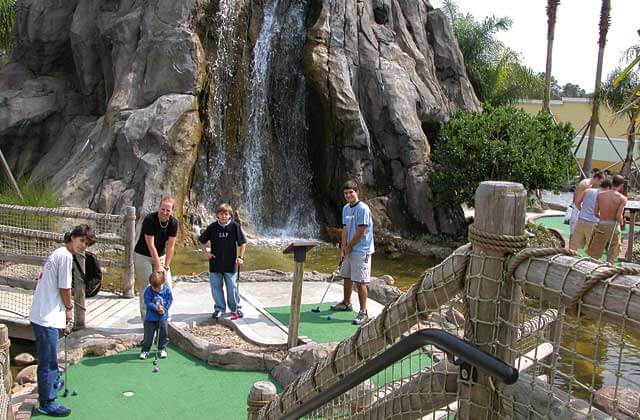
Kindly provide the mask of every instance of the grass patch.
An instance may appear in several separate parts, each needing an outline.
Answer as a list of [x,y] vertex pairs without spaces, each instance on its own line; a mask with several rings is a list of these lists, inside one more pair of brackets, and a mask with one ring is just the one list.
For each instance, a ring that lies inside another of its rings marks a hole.
[[[61,200],[53,188],[48,183],[30,182],[23,177],[17,182],[23,197],[20,197],[15,189],[7,182],[0,184],[0,204],[52,208],[61,206]],[[50,231],[55,231],[56,221],[55,216],[12,213],[0,214],[0,224],[30,229]]]
[[29,182],[26,178],[21,178],[18,182],[19,189],[22,191],[22,199],[12,186],[7,182],[0,184],[0,204],[6,204],[26,206],[53,208],[61,206],[61,201],[53,187],[44,182]]

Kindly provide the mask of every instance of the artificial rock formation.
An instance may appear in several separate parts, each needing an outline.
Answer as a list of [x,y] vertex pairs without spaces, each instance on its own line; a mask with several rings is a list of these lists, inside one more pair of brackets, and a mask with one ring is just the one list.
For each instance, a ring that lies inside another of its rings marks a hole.
[[66,204],[108,212],[119,212],[124,206],[133,205],[144,211],[155,209],[161,194],[172,194],[181,199],[187,191],[201,133],[198,112],[198,99],[204,72],[204,54],[198,38],[191,29],[198,2],[194,0],[176,2],[168,0],[147,3],[132,1],[90,0],[79,2],[75,0],[18,0],[17,5],[17,47],[14,54],[14,62],[0,69],[0,144],[17,176],[29,176],[35,180],[49,180],[59,191]]
[[343,202],[340,186],[345,179],[353,176],[363,184],[363,197],[371,206],[379,233],[423,231],[453,234],[465,224],[460,208],[436,208],[429,184],[429,143],[438,127],[456,108],[475,110],[480,107],[466,76],[462,57],[445,16],[426,0],[201,0],[141,2],[133,0],[17,0],[17,40],[13,62],[0,69],[0,145],[16,175],[49,181],[60,191],[65,204],[107,212],[120,212],[124,206],[133,205],[143,212],[154,210],[161,195],[170,194],[208,211],[220,200],[231,201],[260,234],[274,227],[297,235],[318,233],[318,222],[335,225]]
[[353,0],[338,1],[314,0],[311,7],[304,65],[304,69],[312,88],[312,112],[310,116],[314,152],[312,161],[318,181],[318,187],[324,200],[338,205],[342,200],[339,184],[348,177],[355,177],[362,182],[379,225],[385,229],[406,231],[416,225],[432,233],[453,232],[465,223],[460,209],[434,208],[432,194],[428,184],[429,164],[429,149],[428,136],[437,124],[447,119],[455,107],[474,111],[480,106],[467,79],[461,54],[443,13],[432,8],[427,0],[376,0],[364,2]]

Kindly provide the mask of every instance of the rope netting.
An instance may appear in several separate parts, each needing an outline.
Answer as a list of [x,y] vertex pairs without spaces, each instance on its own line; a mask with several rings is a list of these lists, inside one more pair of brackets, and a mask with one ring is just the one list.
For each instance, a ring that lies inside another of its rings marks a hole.
[[24,317],[28,315],[34,288],[43,263],[48,255],[63,244],[64,233],[69,231],[79,224],[87,224],[95,231],[97,242],[87,249],[97,255],[104,270],[101,289],[120,294],[124,292],[125,249],[127,234],[126,217],[122,215],[114,215],[95,213],[87,210],[67,208],[38,208],[0,204],[0,312],[5,311],[14,316]]
[[479,371],[463,369],[449,356],[434,346],[425,346],[313,412],[307,418],[322,419],[403,419],[487,418],[637,418],[640,410],[640,269],[636,267],[613,267],[563,249],[522,249],[524,236],[485,234],[478,229],[472,229],[471,243],[461,247],[440,264],[426,272],[410,289],[384,308],[381,314],[360,327],[353,336],[341,342],[332,353],[301,375],[261,412],[261,419],[277,419],[328,388],[412,332],[425,328],[439,328],[461,337],[518,368],[521,378],[513,385],[501,384]]

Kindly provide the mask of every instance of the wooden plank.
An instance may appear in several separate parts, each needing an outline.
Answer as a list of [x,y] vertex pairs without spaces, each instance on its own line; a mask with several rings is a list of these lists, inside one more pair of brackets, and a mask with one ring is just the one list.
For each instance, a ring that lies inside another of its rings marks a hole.
[[633,247],[635,234],[635,230],[636,210],[631,210],[630,214],[629,233],[627,241],[627,248],[626,259],[629,263],[633,261]]
[[88,317],[90,320],[94,320],[98,318],[103,314],[107,312],[114,307],[118,305],[118,301],[115,299],[113,299],[101,305],[93,311],[88,313]]
[[132,301],[128,300],[117,299],[112,305],[103,305],[101,312],[92,316],[92,322],[98,326],[101,326],[113,320],[112,317],[124,309]]
[[[0,225],[0,234],[17,237],[24,237],[55,241],[55,242],[64,243],[64,234],[40,230],[22,228],[18,227],[4,225]],[[113,234],[100,234],[96,236],[96,241],[100,242],[113,244],[126,245],[126,240]]]
[[544,342],[538,346],[534,349],[521,356],[516,359],[513,366],[518,369],[519,372],[523,372],[539,364],[540,361],[545,359],[553,354],[554,348],[553,344],[548,342]]
[[83,209],[61,208],[53,208],[35,207],[23,206],[4,204],[0,204],[0,212],[4,213],[21,214],[64,217],[69,218],[77,218],[91,220],[103,220],[115,222],[122,221],[124,220],[124,216],[118,215],[98,213],[87,211]]

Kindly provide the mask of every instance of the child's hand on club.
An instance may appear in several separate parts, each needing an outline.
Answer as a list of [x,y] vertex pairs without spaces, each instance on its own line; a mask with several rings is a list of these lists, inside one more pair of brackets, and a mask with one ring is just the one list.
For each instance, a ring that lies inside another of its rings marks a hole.
[[163,306],[159,305],[158,307],[157,305],[156,312],[162,315],[165,311]]

